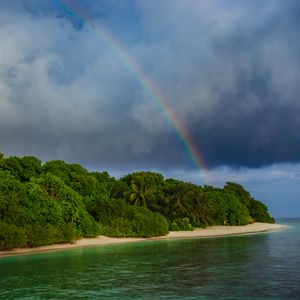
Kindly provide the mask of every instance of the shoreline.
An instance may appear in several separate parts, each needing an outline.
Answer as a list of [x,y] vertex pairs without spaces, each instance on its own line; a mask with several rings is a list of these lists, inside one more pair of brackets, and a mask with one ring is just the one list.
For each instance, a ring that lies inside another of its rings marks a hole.
[[104,236],[100,236],[93,238],[83,238],[72,243],[64,244],[57,244],[44,246],[33,248],[18,248],[10,250],[0,250],[0,258],[5,257],[38,253],[45,252],[78,248],[90,246],[98,246],[127,243],[147,241],[167,240],[191,238],[210,238],[223,237],[227,236],[249,234],[262,233],[267,231],[283,229],[287,227],[286,225],[277,224],[261,223],[255,222],[257,223],[239,226],[213,226],[206,228],[200,228],[193,231],[170,231],[167,235],[163,236],[147,238],[115,238]]

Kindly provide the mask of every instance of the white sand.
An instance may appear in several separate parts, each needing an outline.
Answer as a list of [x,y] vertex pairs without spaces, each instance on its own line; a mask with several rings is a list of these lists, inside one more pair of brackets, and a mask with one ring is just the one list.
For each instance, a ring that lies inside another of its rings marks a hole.
[[189,238],[196,237],[194,238],[201,237],[218,237],[230,235],[234,235],[254,233],[264,232],[266,231],[278,229],[282,229],[286,227],[285,225],[276,224],[260,223],[256,223],[250,224],[243,226],[214,226],[206,228],[201,229],[197,229],[193,231],[179,231],[171,232],[167,235],[159,238],[159,239],[174,238]]
[[218,237],[231,235],[235,235],[255,233],[263,232],[271,230],[276,230],[286,228],[287,226],[278,224],[258,223],[254,223],[249,225],[241,226],[213,226],[208,228],[202,229],[197,229],[193,231],[183,231],[171,232],[165,236],[156,237],[152,238],[112,238],[104,236],[99,236],[95,238],[84,238],[77,241],[73,243],[67,244],[58,244],[33,248],[19,248],[11,250],[0,251],[0,257],[15,255],[28,254],[47,251],[56,250],[67,249],[79,247],[90,246],[98,246],[112,244],[117,244],[134,242],[147,241],[159,240],[168,239],[191,238],[199,238]]

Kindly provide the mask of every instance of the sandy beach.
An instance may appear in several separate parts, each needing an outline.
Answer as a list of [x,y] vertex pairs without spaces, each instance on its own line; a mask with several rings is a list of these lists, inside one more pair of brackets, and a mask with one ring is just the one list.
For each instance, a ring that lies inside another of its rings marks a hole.
[[73,243],[67,244],[58,244],[33,248],[21,248],[10,250],[4,251],[0,251],[0,257],[4,257],[18,255],[22,255],[42,252],[47,251],[52,251],[56,250],[69,249],[78,247],[95,246],[99,246],[111,244],[116,244],[136,242],[147,241],[171,239],[194,238],[200,238],[219,237],[231,235],[235,235],[259,233],[274,230],[284,229],[287,226],[278,224],[258,223],[254,223],[249,225],[241,226],[214,226],[206,228],[196,229],[193,231],[181,231],[171,232],[165,236],[156,237],[152,238],[112,238],[104,236],[99,236],[95,238],[85,238],[78,240]]

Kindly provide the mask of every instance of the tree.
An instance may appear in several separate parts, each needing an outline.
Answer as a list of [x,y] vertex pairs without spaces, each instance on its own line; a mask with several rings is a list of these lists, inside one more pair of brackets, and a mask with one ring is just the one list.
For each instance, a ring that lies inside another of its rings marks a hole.
[[130,190],[126,191],[124,197],[125,195],[125,198],[129,203],[134,205],[148,207],[148,203],[151,198],[153,195],[153,190],[144,183],[140,181],[136,181],[138,182],[132,182],[130,185]]
[[0,159],[1,161],[0,165],[4,171],[5,170],[6,170],[10,172],[14,177],[18,179],[22,182],[28,182],[32,176],[33,177],[38,176],[41,172],[41,161],[38,159],[34,157],[30,156],[25,156],[21,158],[15,156],[11,156],[11,157],[4,159]]
[[124,192],[123,197],[130,203],[136,205],[148,207],[156,212],[156,203],[160,201],[163,196],[162,192],[164,184],[164,180],[163,176],[157,173],[151,172],[135,172],[137,173],[129,174],[119,180],[124,182],[128,185],[128,190]]
[[0,152],[0,247],[35,246],[71,241],[84,236],[90,237],[100,234],[106,234],[112,236],[142,236],[146,237],[166,234],[169,228],[180,230],[189,230],[193,227],[212,225],[240,225],[255,221],[268,222],[274,222],[265,205],[251,197],[250,193],[237,183],[228,183],[222,188],[217,188],[210,186],[201,187],[194,184],[172,179],[165,180],[161,174],[150,172],[138,172],[127,175],[117,181],[106,172],[89,172],[79,164],[69,164],[59,160],[50,161],[42,166],[41,161],[35,157],[27,156],[21,158],[13,156],[6,159]]

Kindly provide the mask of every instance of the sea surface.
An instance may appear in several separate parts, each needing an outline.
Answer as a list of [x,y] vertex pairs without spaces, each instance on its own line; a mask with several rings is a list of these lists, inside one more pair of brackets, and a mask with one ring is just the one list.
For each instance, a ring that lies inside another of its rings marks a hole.
[[153,241],[127,244],[76,249],[22,256],[0,258],[0,299],[300,299],[300,219],[284,219],[276,222],[289,225],[289,229],[252,235],[235,236],[218,238]]

